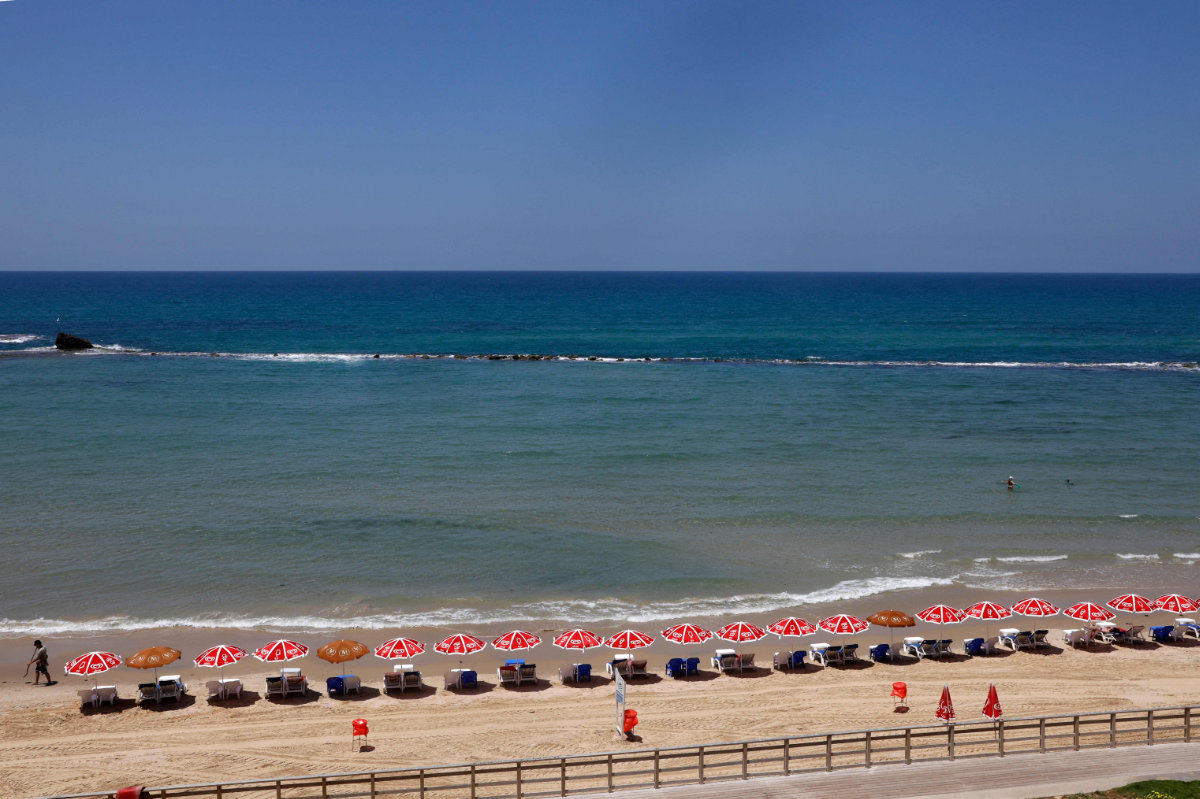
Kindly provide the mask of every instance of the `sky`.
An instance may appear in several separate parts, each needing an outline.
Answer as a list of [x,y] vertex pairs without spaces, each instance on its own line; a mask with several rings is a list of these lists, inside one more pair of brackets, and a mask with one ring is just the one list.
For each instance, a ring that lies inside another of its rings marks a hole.
[[0,3],[0,270],[410,269],[1200,272],[1200,3],[1192,2],[624,2],[432,2],[116,1],[10,0]]

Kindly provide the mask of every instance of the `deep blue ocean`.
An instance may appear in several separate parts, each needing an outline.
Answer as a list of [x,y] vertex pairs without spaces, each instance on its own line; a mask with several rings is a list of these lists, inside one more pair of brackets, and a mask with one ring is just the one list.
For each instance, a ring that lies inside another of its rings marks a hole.
[[[841,599],[852,605],[881,592],[942,585],[994,590],[1147,586],[1200,595],[1200,276],[616,273],[338,273],[0,273],[0,635],[133,628],[177,623],[314,627],[460,626],[516,621],[643,622],[694,613],[753,614]],[[100,345],[88,353],[62,354],[52,349],[59,328]]]

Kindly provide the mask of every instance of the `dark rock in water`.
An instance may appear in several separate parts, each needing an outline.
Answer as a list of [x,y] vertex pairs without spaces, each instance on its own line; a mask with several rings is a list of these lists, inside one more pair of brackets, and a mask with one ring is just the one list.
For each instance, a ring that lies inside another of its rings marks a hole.
[[379,353],[377,353],[372,357],[375,359],[380,359],[380,357],[381,357]]
[[56,336],[55,345],[57,349],[64,350],[80,350],[94,348],[94,345],[89,341],[83,338],[67,334],[60,331]]

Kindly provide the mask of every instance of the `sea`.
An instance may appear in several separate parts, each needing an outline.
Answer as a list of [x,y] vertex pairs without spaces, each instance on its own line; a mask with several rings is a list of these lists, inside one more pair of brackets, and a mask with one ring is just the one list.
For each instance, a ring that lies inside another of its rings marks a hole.
[[[1143,275],[485,272],[0,273],[0,638],[178,626],[291,629],[447,627],[469,631],[493,625],[639,625],[709,614],[767,622],[776,610],[830,602],[867,613],[876,595],[944,587],[980,593],[1074,589],[1102,602],[1109,589],[1140,586],[1200,595],[1200,275]],[[53,348],[58,330],[90,339],[97,349],[70,354]]]

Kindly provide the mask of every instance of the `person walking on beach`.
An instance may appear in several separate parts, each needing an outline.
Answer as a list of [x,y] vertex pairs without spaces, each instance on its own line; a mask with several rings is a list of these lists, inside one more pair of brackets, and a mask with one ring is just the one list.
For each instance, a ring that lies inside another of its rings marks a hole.
[[48,653],[46,648],[40,639],[34,641],[34,645],[35,649],[33,657],[29,662],[29,666],[36,663],[34,685],[39,684],[39,678],[45,674],[47,686],[55,684],[55,681],[51,679],[48,669]]

